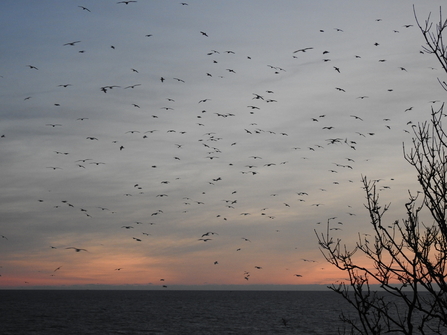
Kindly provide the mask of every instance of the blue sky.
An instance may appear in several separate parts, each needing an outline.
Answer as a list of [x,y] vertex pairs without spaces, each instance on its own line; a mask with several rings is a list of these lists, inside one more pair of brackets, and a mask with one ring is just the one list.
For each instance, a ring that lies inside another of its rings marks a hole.
[[[403,217],[408,188],[417,191],[416,174],[403,158],[402,145],[411,143],[413,124],[429,119],[431,108],[440,108],[445,93],[436,80],[445,76],[433,55],[422,53],[423,38],[415,22],[412,5],[406,1],[187,1],[187,6],[175,1],[138,1],[125,4],[114,1],[5,1],[1,3],[0,128],[0,200],[0,253],[0,287],[79,285],[171,285],[328,284],[344,279],[321,256],[314,230],[324,232],[329,217],[333,235],[352,246],[360,234],[371,233],[360,176],[378,179],[383,203],[392,203],[387,219],[392,222]],[[414,5],[421,22],[431,13],[436,20],[441,1],[415,1]]]

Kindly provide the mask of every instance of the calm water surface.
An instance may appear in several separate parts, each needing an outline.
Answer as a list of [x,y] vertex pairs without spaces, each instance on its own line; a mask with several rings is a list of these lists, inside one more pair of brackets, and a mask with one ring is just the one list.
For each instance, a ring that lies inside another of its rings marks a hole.
[[2,290],[0,294],[0,334],[78,334],[241,334],[318,334],[325,335],[338,334],[337,329],[344,326],[339,320],[340,309],[348,310],[347,303],[335,293],[330,291],[147,291],[120,291],[12,290]]

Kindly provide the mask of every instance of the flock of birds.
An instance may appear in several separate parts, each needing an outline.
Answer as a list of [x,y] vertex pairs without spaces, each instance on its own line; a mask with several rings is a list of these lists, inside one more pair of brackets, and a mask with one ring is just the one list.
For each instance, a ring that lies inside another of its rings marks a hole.
[[[86,183],[118,160],[129,150],[132,154],[125,156],[126,166],[134,165],[135,177],[146,179],[125,182],[127,189],[119,187],[112,189],[121,199],[107,204],[98,198],[96,203],[80,204],[79,195],[76,200],[58,199],[42,192],[42,198],[36,199],[46,211],[63,210],[76,221],[85,216],[93,225],[97,218],[106,215],[109,225],[114,225],[123,238],[138,244],[150,243],[156,234],[153,227],[170,225],[172,217],[180,213],[199,217],[205,212],[216,219],[207,225],[217,228],[199,233],[190,243],[206,243],[206,248],[225,234],[216,230],[225,225],[251,218],[277,221],[288,209],[306,206],[317,209],[325,205],[324,198],[329,188],[342,184],[346,187],[357,182],[362,171],[355,171],[358,160],[366,157],[359,153],[370,138],[387,131],[397,131],[391,117],[366,125],[374,117],[366,113],[346,111],[345,120],[351,130],[338,132],[330,111],[320,112],[316,110],[313,116],[295,121],[294,128],[304,127],[323,134],[320,143],[310,144],[287,130],[279,129],[273,111],[281,110],[281,94],[271,87],[258,88],[244,95],[246,103],[237,110],[227,110],[215,96],[197,96],[194,107],[182,106],[182,85],[194,85],[194,79],[161,73],[143,77],[144,70],[132,67],[125,78],[96,87],[98,99],[119,98],[132,110],[128,114],[140,128],[129,129],[127,122],[123,122],[121,132],[105,136],[107,128],[86,136],[84,127],[94,130],[100,116],[93,111],[80,115],[76,110],[66,119],[55,117],[42,124],[45,134],[53,138],[51,145],[42,149],[52,160],[39,168],[55,173],[61,182],[52,187],[63,187],[65,178],[85,176]],[[279,175],[289,173],[289,164],[299,171],[301,162],[312,161],[312,155],[333,149],[343,155],[336,161],[326,162],[325,168],[332,183],[319,185],[313,189],[298,189],[291,195],[284,196],[278,186],[272,187],[266,197],[270,203],[267,207],[244,206],[244,201],[253,194],[245,190],[263,183],[269,188],[268,183]],[[243,62],[255,61],[256,55],[240,56],[238,50],[216,50],[203,48],[202,52],[208,60],[200,80],[209,80],[208,86],[216,85],[218,90],[242,72]],[[313,57],[323,64],[331,64],[331,51],[314,45],[289,50],[289,57],[299,66]],[[139,220],[126,222],[115,207],[123,208],[133,198],[146,199],[147,207]],[[52,86],[61,90],[59,101],[48,103],[56,109],[65,107],[64,99],[78,84],[70,81],[69,75],[63,83],[54,82]],[[292,69],[264,63],[267,86],[272,85]],[[148,109],[144,94],[156,86],[169,85],[169,89],[159,88],[166,96],[155,96],[157,108]],[[71,150],[56,148],[60,137],[80,130],[71,149],[78,154],[73,155]],[[239,274],[244,281],[250,281],[254,272],[266,268],[253,255],[253,263]],[[64,245],[56,241],[50,248],[91,254],[90,247],[82,245]],[[237,246],[233,251],[242,254],[248,245],[256,243],[255,239],[244,234],[235,238]],[[54,47],[72,48],[74,53],[87,54],[90,50],[82,48],[83,38],[66,42]],[[334,86],[333,91],[359,102],[370,100],[370,95],[351,96],[346,87]],[[327,220],[331,231],[341,230],[344,224],[343,218],[332,217]],[[200,157],[199,176],[193,172],[185,175],[182,171],[195,161]],[[22,64],[43,77],[48,73],[38,64]],[[197,36],[207,40],[207,46],[213,44],[213,34],[197,29]],[[343,77],[345,69],[341,64],[327,66],[327,70]],[[4,131],[0,145],[7,146],[13,134]],[[269,158],[260,155],[269,144],[276,148]],[[409,120],[398,130],[410,133],[414,123]],[[356,217],[353,208],[346,207],[343,214],[348,218]],[[30,109],[35,96],[31,95],[21,99]],[[155,35],[141,32],[142,43],[147,43]],[[138,6],[138,1],[117,1],[117,5]],[[86,14],[91,15],[95,9],[82,6],[76,6]],[[302,278],[304,273],[295,270],[288,273],[290,277]],[[7,231],[1,236],[3,244],[12,243]],[[213,266],[219,266],[225,261],[224,256],[209,263]],[[280,225],[271,224],[271,233],[281,233]],[[119,264],[113,271],[125,272],[127,264]],[[315,259],[299,258],[303,264],[317,263]],[[192,184],[201,183],[202,191],[194,193]],[[409,72],[411,68],[395,65],[396,71]],[[353,53],[352,60],[362,62],[362,55]],[[344,29],[334,28],[330,34],[344,34]],[[62,272],[61,265],[51,272],[51,277]],[[413,106],[403,106],[401,113],[411,112]],[[118,43],[109,46],[111,54],[119,48]],[[179,198],[176,192],[187,194],[190,187],[192,194]],[[381,190],[389,189],[391,185],[381,182]],[[167,279],[161,277],[162,287],[167,288]],[[252,155],[244,154],[258,143]],[[121,178],[121,164],[114,177]],[[150,162],[141,158],[141,155],[151,156]],[[215,201],[216,193],[226,198]],[[220,184],[225,184],[220,193],[216,191]],[[372,44],[379,49],[380,43],[372,40]],[[326,224],[326,219],[322,218],[317,224]],[[376,63],[383,63],[388,60],[380,58]],[[409,29],[413,25],[404,25],[401,29]],[[178,3],[193,10],[187,3]],[[400,30],[393,30],[390,34],[398,34]],[[359,124],[365,131],[357,131]],[[166,219],[169,210],[173,216]],[[1,78],[7,85],[8,78]],[[85,156],[78,156],[85,149]],[[341,179],[334,176],[343,175]]]

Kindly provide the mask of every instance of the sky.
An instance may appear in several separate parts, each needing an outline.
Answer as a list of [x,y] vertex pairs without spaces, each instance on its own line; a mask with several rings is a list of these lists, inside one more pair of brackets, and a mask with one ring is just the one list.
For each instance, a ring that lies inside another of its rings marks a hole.
[[411,146],[413,126],[430,118],[431,109],[439,109],[446,94],[436,79],[446,77],[434,56],[423,52],[424,40],[414,18],[413,3],[421,23],[431,14],[437,20],[441,1],[365,1],[219,0],[155,1],[68,0],[14,1],[0,2],[0,289],[17,288],[235,288],[313,288],[343,281],[346,275],[326,262],[319,248],[317,234],[325,233],[329,222],[331,236],[351,247],[371,233],[361,176],[377,181],[381,202],[392,205],[384,219],[391,223],[404,217],[408,190],[418,191],[416,172],[403,158],[403,145]]

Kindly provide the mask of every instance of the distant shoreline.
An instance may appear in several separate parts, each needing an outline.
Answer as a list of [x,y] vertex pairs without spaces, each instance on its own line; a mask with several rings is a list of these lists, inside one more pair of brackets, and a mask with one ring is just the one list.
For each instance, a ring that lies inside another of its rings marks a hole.
[[[107,285],[91,284],[89,285],[49,286],[27,286],[5,287],[0,287],[0,291],[23,290],[75,290],[126,291],[321,291],[333,292],[328,287],[329,285],[260,285],[193,285],[165,285],[168,287],[163,287],[159,284],[139,285]],[[380,290],[379,286],[371,288]]]

